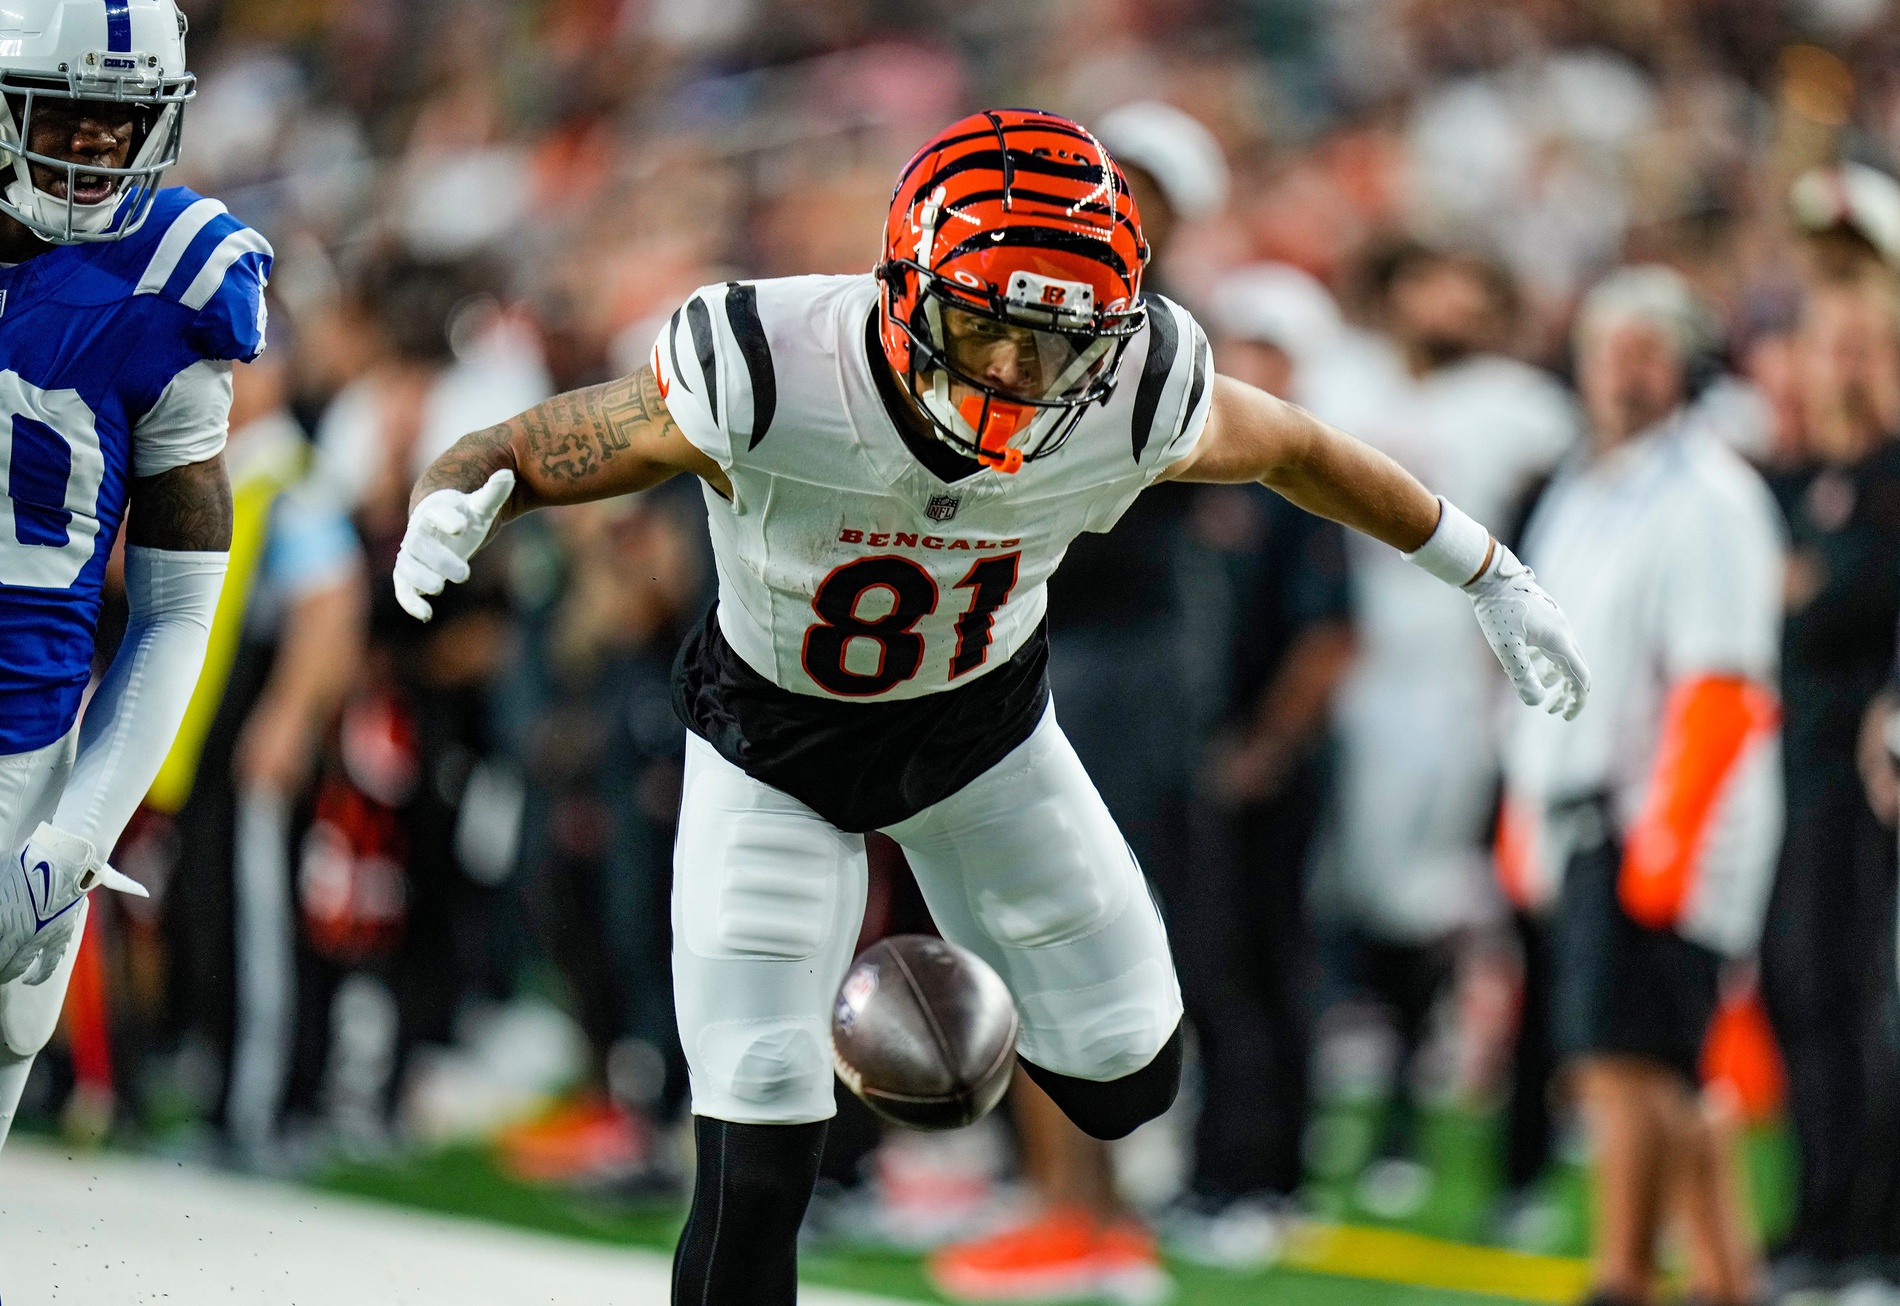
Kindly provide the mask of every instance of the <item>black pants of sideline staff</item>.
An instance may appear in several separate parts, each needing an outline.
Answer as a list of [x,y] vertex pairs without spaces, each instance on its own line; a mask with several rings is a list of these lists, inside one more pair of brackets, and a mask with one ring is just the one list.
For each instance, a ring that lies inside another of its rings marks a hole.
[[1199,1039],[1203,1098],[1195,1132],[1190,1187],[1203,1196],[1223,1199],[1256,1194],[1292,1195],[1302,1179],[1301,1145],[1309,1110],[1308,1087],[1315,963],[1306,913],[1305,864],[1324,788],[1317,767],[1301,767],[1274,798],[1233,813],[1196,812],[1190,855],[1172,878],[1159,882],[1187,1013]]
[[1799,1197],[1794,1223],[1780,1251],[1854,1274],[1884,1260],[1888,1275],[1900,1266],[1900,1002],[1895,973],[1895,833],[1882,827],[1868,809],[1858,784],[1849,772],[1831,790],[1812,796],[1791,792],[1790,817],[1761,949],[1764,998],[1787,1067],[1789,1100],[1800,1165]]

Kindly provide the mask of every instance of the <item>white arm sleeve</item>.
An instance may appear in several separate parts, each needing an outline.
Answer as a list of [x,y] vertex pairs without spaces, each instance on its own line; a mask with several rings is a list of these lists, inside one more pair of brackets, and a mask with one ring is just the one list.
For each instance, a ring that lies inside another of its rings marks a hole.
[[169,750],[199,677],[228,560],[227,553],[169,551],[128,545],[126,552],[126,581],[130,618],[125,638],[84,715],[77,758],[54,819],[56,827],[89,840],[105,858],[147,792]]
[[133,475],[138,478],[154,476],[173,469],[209,460],[225,448],[233,394],[232,363],[226,360],[202,360],[178,372],[152,408],[135,424],[133,436]]

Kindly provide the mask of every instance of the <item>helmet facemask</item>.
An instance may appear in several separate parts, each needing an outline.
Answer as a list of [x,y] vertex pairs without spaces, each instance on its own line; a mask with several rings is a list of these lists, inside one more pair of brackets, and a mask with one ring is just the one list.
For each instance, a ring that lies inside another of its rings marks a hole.
[[886,275],[918,275],[920,288],[910,319],[896,319],[911,342],[908,386],[940,439],[994,470],[1013,473],[1025,463],[1053,454],[1071,435],[1090,404],[1107,401],[1124,351],[1144,320],[1142,312],[1098,313],[1090,286],[1018,270],[1002,295],[982,296],[976,289],[952,283],[909,260],[892,260],[903,270],[887,269]]
[[[11,163],[12,178],[0,189],[0,210],[48,242],[59,245],[119,240],[139,229],[149,214],[165,171],[178,162],[184,104],[195,95],[195,79],[188,73],[167,77],[157,56],[88,53],[79,71],[69,67],[56,74],[0,70],[0,178]],[[36,111],[43,112],[49,102],[98,104],[135,117],[135,135],[125,167],[111,167],[89,162],[76,162],[32,151],[29,146]],[[65,193],[62,197],[37,186],[33,173],[35,166],[64,177]],[[83,204],[78,199],[82,177],[110,183],[106,197]],[[104,65],[122,63],[132,67],[104,70]]]

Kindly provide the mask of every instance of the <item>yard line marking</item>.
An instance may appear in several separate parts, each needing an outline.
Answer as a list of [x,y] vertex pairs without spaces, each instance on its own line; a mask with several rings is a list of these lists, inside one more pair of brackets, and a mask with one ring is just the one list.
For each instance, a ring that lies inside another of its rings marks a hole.
[[1580,1299],[1590,1283],[1586,1261],[1470,1246],[1403,1232],[1354,1226],[1306,1225],[1294,1238],[1281,1265],[1316,1273],[1492,1295],[1557,1306]]

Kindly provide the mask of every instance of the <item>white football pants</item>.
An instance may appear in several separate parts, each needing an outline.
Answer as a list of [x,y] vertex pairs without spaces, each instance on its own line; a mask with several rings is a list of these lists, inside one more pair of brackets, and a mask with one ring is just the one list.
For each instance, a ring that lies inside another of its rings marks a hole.
[[[81,903],[73,939],[52,977],[42,984],[29,987],[22,977],[0,987],[0,1147],[5,1143],[36,1054],[50,1038],[57,1023],[83,935],[89,903]],[[0,756],[0,859],[0,874],[20,874],[18,854],[39,824],[52,818],[72,769],[78,736],[77,726],[58,742],[30,752]]]
[[[1057,1073],[1100,1082],[1126,1076],[1152,1061],[1181,1020],[1182,1004],[1163,925],[1136,861],[1050,710],[1027,741],[956,794],[884,831],[902,846],[939,930],[995,967],[1016,999],[1022,1026],[1017,1048],[1026,1059]],[[746,774],[689,733],[672,905],[675,994],[679,1030],[690,1068],[694,1114],[740,1123],[793,1124],[829,1119],[835,1112],[829,1044],[830,1011],[859,936],[868,876],[863,835],[841,833],[805,804]]]

